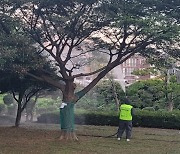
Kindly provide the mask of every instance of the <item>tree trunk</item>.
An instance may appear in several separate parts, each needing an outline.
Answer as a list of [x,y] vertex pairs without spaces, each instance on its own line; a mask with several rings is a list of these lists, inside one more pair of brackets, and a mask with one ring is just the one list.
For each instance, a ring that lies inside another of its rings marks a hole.
[[174,106],[173,101],[170,101],[168,105],[168,111],[171,111],[169,112],[173,111]]
[[116,89],[113,79],[109,79],[110,81],[111,82],[113,95],[115,99],[116,107],[117,111],[119,111],[119,105],[120,105],[118,97],[116,90]]
[[14,91],[13,94],[13,98],[17,101],[18,105],[17,114],[16,116],[15,127],[19,127],[20,124],[22,111],[23,111],[21,107],[22,105],[23,97],[25,90],[21,90],[18,95],[19,95],[17,100],[16,96]]
[[37,98],[36,96],[34,102],[33,100],[29,100],[25,108],[26,114],[26,121],[28,122],[30,122],[28,121],[33,122],[34,110],[37,100],[38,96]]
[[172,91],[169,97],[170,97],[168,104],[168,110],[169,112],[173,111],[174,106],[173,99],[173,94]]
[[61,131],[61,135],[59,139],[62,140],[62,139],[69,140],[78,140],[78,139],[75,133],[75,128],[74,113],[74,103],[68,102],[65,103],[65,106],[61,106],[60,111],[60,121]]
[[15,126],[15,127],[19,127],[21,119],[21,112],[22,114],[21,109],[21,102],[18,102],[18,108],[16,117]]

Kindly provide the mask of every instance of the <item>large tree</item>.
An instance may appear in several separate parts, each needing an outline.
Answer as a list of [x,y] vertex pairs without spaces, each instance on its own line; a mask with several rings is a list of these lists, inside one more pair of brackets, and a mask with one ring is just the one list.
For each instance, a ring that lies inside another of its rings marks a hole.
[[[155,0],[95,0],[23,0],[8,5],[12,6],[7,8],[16,10],[12,17],[20,19],[24,30],[28,33],[34,41],[38,43],[41,48],[44,55],[49,55],[49,58],[53,60],[53,65],[59,69],[58,73],[60,81],[54,79],[47,74],[41,73],[40,75],[26,72],[31,76],[37,79],[46,81],[48,83],[60,89],[63,94],[63,101],[66,105],[61,108],[61,126],[62,132],[61,139],[66,138],[76,138],[74,131],[74,104],[96,85],[103,77],[115,67],[122,63],[137,52],[143,53],[150,52],[153,54],[157,52],[156,48],[160,48],[162,46],[170,46],[173,48],[178,48],[177,39],[179,36],[179,24],[174,15],[172,10],[178,9],[180,5],[179,2],[171,1],[174,8],[165,7],[165,5],[169,6],[167,0],[163,0],[159,1]],[[92,60],[91,52],[98,51],[102,55],[106,56],[108,60],[106,65],[94,71],[84,72],[80,68],[87,64],[89,59]],[[83,89],[77,92],[74,80],[79,77],[89,76],[93,75],[93,80]]]

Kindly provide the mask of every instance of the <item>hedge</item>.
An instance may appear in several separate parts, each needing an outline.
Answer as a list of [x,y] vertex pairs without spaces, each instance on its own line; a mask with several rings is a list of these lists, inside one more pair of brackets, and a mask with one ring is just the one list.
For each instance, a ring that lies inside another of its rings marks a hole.
[[[133,126],[138,127],[146,127],[161,128],[176,129],[180,129],[180,111],[176,112],[169,112],[161,111],[163,112],[153,111],[144,111],[140,110],[142,111],[136,111],[135,115],[133,117]],[[93,112],[85,112],[81,113],[77,112],[76,114],[75,112],[75,122],[76,124],[85,125],[101,125],[118,126],[118,117],[117,113],[113,113]],[[59,113],[57,112],[55,113],[49,113],[40,115],[37,119],[37,122],[42,123],[59,123]]]
[[156,111],[138,111],[134,117],[133,121],[134,125],[134,126],[147,127],[159,128],[176,129],[180,129],[180,112],[178,111],[174,112]]

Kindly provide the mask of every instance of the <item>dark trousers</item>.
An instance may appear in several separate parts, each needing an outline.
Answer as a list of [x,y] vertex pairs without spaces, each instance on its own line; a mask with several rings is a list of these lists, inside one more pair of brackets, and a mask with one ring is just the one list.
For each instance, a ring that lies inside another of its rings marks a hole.
[[126,139],[130,139],[131,138],[132,126],[132,121],[120,120],[119,119],[119,124],[118,133],[117,137],[120,138],[121,138],[124,132],[125,130],[126,132]]

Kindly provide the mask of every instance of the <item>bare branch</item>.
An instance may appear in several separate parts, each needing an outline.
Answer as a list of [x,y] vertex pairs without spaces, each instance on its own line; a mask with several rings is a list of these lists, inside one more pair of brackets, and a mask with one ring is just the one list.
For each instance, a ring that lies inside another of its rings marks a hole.
[[72,76],[72,78],[76,78],[82,76],[88,76],[93,75],[100,72],[105,69],[106,69],[106,66],[103,67],[95,71],[88,73],[83,73],[77,74]]

